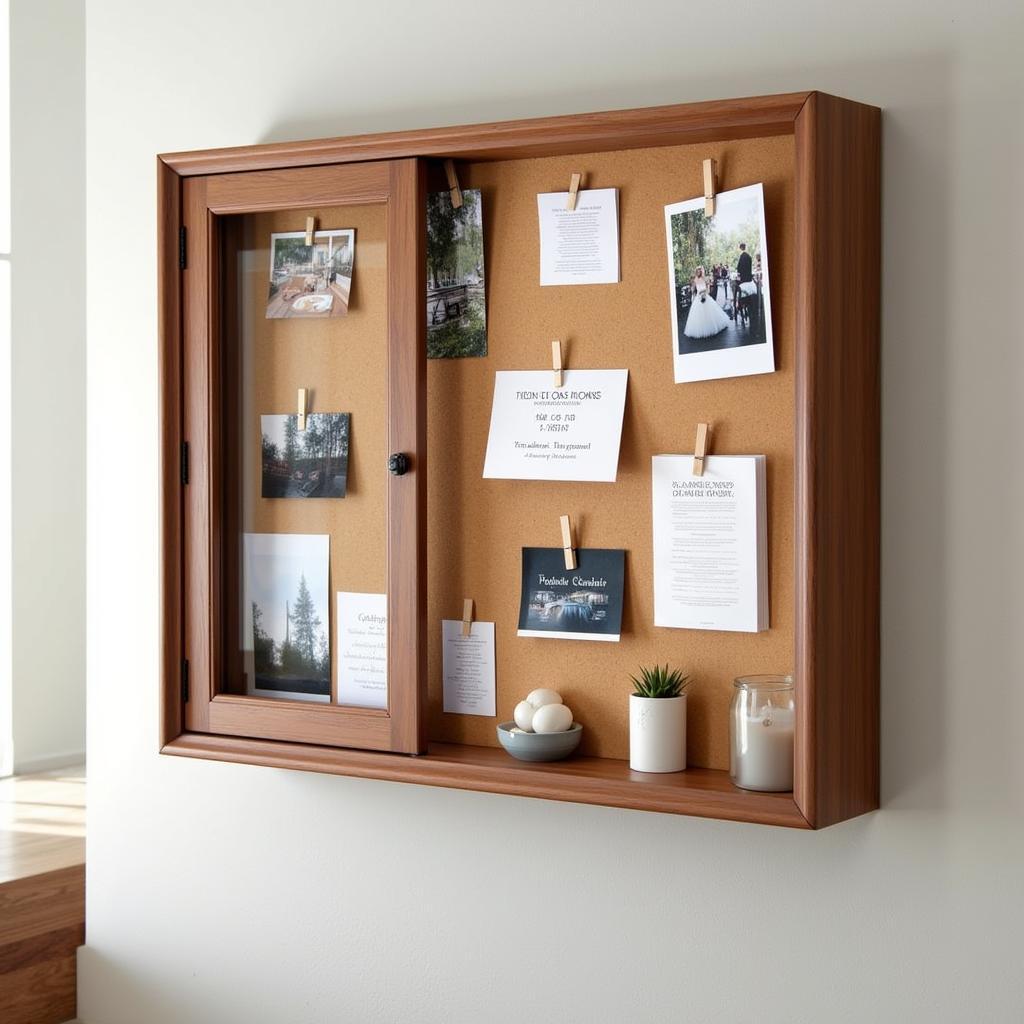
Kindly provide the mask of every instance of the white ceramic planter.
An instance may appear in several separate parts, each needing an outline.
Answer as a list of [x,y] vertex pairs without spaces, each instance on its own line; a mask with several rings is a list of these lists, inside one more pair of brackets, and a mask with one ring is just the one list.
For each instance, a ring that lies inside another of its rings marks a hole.
[[686,694],[672,698],[646,698],[630,694],[630,768],[638,772],[663,773],[682,771],[686,768]]

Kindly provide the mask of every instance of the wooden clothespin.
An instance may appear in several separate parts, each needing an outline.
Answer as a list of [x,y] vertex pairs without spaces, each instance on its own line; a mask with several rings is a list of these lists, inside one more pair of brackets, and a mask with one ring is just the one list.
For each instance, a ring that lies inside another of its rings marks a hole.
[[447,179],[452,204],[453,208],[460,208],[463,204],[462,192],[459,183],[455,168],[454,161],[447,158],[444,162],[444,167]]
[[703,161],[703,170],[705,209],[706,216],[711,217],[715,215],[715,208],[717,164],[714,159],[708,158]]
[[707,456],[708,441],[709,435],[709,424],[705,423],[699,423],[697,427],[693,463],[693,474],[702,477],[704,472],[704,461]]
[[560,389],[563,385],[563,368],[561,342],[557,340],[552,341],[553,386]]
[[464,599],[462,626],[462,636],[467,637],[471,636],[474,604],[472,599]]
[[307,216],[306,220],[305,237],[305,246],[313,246],[316,227],[316,218],[313,216]]
[[574,546],[571,520],[569,515],[561,515],[560,520],[565,568],[571,570],[577,568]]
[[574,211],[576,207],[578,193],[582,178],[581,173],[572,173],[568,195],[567,204],[568,211]]
[[306,429],[307,412],[307,388],[298,388],[297,405],[297,420],[298,430],[303,431]]

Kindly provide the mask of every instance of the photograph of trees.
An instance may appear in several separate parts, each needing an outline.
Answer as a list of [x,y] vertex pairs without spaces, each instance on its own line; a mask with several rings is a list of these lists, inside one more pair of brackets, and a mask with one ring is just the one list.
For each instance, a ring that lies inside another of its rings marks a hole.
[[297,415],[261,415],[262,453],[262,498],[342,498],[346,496],[350,413],[315,413],[307,415],[305,429],[300,431]]
[[314,535],[246,534],[246,596],[251,628],[253,693],[291,699],[330,700],[330,652],[328,634],[328,569],[329,537]]
[[761,251],[760,228],[755,207],[751,203],[748,219],[723,225],[716,222],[717,218],[708,218],[703,209],[675,215],[672,219],[672,232],[675,278],[678,285],[691,281],[698,266],[703,266],[709,275],[712,267],[723,267],[729,270],[735,270],[742,242],[753,257]]
[[427,200],[427,255],[428,277],[427,288],[428,358],[453,358],[485,356],[487,351],[482,202],[480,190],[462,190],[463,205],[455,209],[448,192],[430,193]]

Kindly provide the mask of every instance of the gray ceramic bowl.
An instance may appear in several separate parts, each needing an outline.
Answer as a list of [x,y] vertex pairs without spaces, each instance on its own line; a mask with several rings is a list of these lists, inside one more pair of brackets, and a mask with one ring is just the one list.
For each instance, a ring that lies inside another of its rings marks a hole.
[[572,754],[579,745],[582,735],[582,725],[574,721],[569,730],[563,732],[538,734],[518,731],[514,733],[515,723],[510,721],[498,725],[496,730],[500,743],[510,755],[522,761],[541,762],[561,760]]

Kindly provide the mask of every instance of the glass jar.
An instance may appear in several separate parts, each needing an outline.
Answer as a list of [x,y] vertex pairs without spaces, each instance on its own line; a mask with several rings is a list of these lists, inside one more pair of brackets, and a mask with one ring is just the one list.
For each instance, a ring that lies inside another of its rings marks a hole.
[[730,776],[734,785],[749,790],[769,792],[784,792],[793,790],[795,717],[794,684],[792,675],[752,675],[735,678],[731,711]]

